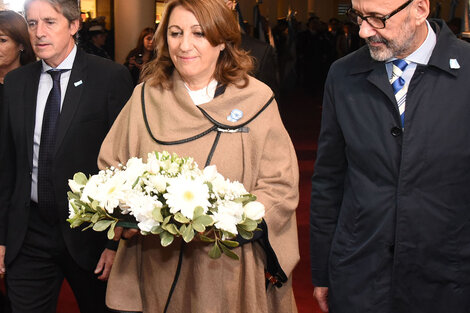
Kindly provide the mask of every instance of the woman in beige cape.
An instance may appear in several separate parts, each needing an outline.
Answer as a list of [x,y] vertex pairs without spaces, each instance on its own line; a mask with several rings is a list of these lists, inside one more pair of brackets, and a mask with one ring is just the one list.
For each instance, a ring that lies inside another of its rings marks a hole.
[[[143,74],[144,84],[137,85],[133,95],[117,119],[102,146],[99,158],[100,168],[124,163],[131,157],[146,157],[148,152],[165,150],[183,156],[192,156],[200,167],[213,163],[221,174],[233,181],[238,180],[266,206],[265,220],[269,231],[269,241],[288,280],[279,287],[266,283],[265,271],[273,261],[256,239],[232,250],[240,256],[239,261],[223,256],[215,261],[207,255],[211,245],[201,242],[191,242],[184,247],[180,274],[166,312],[183,313],[282,313],[297,312],[292,287],[292,271],[299,259],[295,211],[298,201],[298,169],[294,148],[282,123],[271,89],[247,74],[252,67],[251,58],[239,48],[240,36],[233,14],[220,0],[170,0],[156,35],[158,58],[148,64]],[[150,313],[163,312],[177,268],[181,244],[179,237],[170,246],[163,248],[157,235],[137,235],[121,241],[108,284],[107,304],[112,310]],[[124,231],[123,236],[130,237],[131,231]]]

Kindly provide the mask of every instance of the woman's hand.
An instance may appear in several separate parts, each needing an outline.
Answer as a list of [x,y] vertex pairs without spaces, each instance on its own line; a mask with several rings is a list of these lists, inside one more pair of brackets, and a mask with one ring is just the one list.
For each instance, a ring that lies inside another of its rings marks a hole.
[[115,234],[113,239],[114,241],[118,241],[122,239],[127,239],[131,238],[139,232],[139,229],[125,228],[118,226],[114,229]]

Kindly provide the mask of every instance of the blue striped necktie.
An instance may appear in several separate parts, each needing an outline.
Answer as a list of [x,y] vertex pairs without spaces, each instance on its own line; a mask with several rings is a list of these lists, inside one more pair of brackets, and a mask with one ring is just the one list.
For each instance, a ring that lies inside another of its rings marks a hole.
[[408,61],[401,59],[397,59],[392,62],[392,78],[389,80],[392,85],[397,103],[400,115],[402,127],[404,129],[405,106],[406,100],[406,95],[408,87],[407,84],[405,87],[405,81],[402,77],[405,70],[409,63]]

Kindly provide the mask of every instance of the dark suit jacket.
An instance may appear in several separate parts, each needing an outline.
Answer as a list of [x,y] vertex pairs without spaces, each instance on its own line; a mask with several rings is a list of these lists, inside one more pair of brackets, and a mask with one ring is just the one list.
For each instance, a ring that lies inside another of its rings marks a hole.
[[[132,90],[132,80],[126,68],[109,60],[87,54],[78,49],[67,88],[57,128],[57,132],[53,174],[55,184],[54,189],[60,226],[67,247],[74,260],[85,269],[93,269],[107,243],[106,234],[72,229],[66,221],[69,212],[67,199],[68,179],[72,178],[75,172],[81,171],[87,174],[98,173],[97,158],[101,143],[121,109],[130,97]],[[5,261],[7,266],[14,259],[21,247],[27,230],[30,206],[31,182],[33,155],[33,139],[35,123],[37,94],[42,63],[40,61],[22,67],[9,73],[5,79],[5,90],[0,139],[0,244],[7,245]]]
[[252,37],[242,34],[241,48],[249,52],[251,56],[255,58],[255,69],[253,73],[253,76],[267,85],[273,90],[278,104],[280,100],[280,85],[278,67],[277,56],[273,47],[266,43]]

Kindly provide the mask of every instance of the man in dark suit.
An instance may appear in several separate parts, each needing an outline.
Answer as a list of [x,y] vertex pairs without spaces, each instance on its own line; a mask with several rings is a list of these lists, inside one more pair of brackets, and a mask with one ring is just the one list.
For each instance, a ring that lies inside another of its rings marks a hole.
[[55,312],[58,295],[64,278],[68,280],[77,299],[81,312],[105,312],[104,297],[107,278],[113,262],[116,248],[106,237],[104,233],[71,229],[66,221],[68,215],[67,182],[75,172],[94,173],[98,171],[96,161],[101,143],[116,117],[132,92],[132,81],[127,69],[108,60],[87,54],[77,49],[74,37],[78,31],[80,14],[76,0],[29,0],[24,4],[32,46],[36,54],[42,60],[11,72],[5,79],[5,94],[0,136],[0,272],[6,272],[9,296],[13,312]]
[[470,313],[470,122],[470,45],[456,37],[442,20],[427,20],[430,8],[430,0],[353,0],[347,15],[360,26],[359,34],[368,44],[336,61],[331,67],[325,86],[321,127],[312,186],[310,232],[312,281],[315,286],[314,296],[324,312],[345,313],[358,312],[403,313],[451,312],[456,313]]

